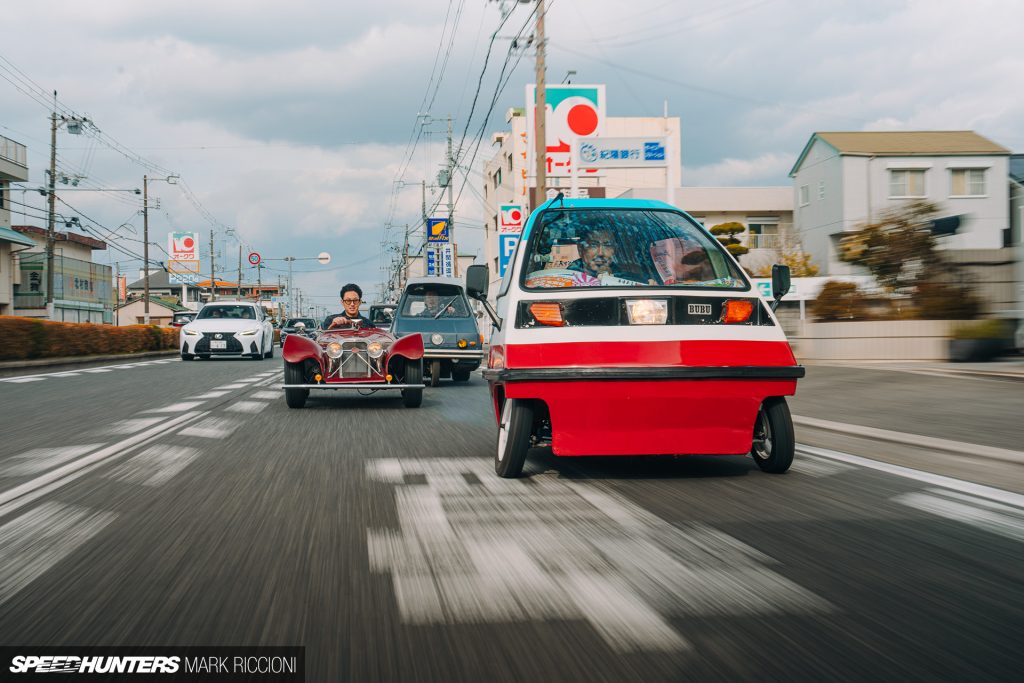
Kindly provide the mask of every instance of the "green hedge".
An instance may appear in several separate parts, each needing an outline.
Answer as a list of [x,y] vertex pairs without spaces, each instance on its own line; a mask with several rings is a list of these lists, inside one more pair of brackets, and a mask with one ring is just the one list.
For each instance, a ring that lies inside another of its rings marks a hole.
[[14,316],[0,316],[0,361],[105,354],[134,353],[178,348],[180,331],[176,328],[163,328],[156,326],[133,325],[120,327],[87,323],[69,323]]

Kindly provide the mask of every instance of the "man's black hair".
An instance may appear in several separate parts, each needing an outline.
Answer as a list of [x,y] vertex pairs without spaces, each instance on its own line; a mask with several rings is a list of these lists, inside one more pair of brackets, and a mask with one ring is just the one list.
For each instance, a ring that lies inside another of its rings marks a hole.
[[355,291],[361,300],[363,294],[361,288],[357,285],[353,283],[348,284],[344,285],[340,292],[340,298],[344,298],[345,293],[351,291]]

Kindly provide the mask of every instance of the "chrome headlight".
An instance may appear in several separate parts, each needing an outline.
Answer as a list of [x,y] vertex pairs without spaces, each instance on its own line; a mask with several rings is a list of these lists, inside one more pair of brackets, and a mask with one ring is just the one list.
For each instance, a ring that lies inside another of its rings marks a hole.
[[444,340],[443,334],[436,333],[431,336],[431,342],[435,345],[439,345],[443,344]]
[[251,329],[245,330],[239,333],[242,336],[252,336],[257,334],[261,330],[258,328]]
[[342,354],[343,351],[341,343],[337,342],[329,342],[325,348],[326,352],[330,358],[335,359],[339,358]]
[[201,332],[199,332],[194,329],[187,327],[183,328],[183,333],[188,336],[199,336]]
[[367,347],[367,353],[371,358],[376,359],[382,356],[384,352],[384,348],[383,343],[376,341],[370,343]]

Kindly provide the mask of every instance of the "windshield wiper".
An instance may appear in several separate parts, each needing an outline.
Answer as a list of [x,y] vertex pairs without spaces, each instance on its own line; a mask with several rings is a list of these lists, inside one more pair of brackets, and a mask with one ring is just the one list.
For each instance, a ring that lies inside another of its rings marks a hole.
[[457,300],[461,295],[456,295],[439,309],[438,313],[433,316],[434,320],[438,319],[441,315],[441,314],[445,312],[449,306]]

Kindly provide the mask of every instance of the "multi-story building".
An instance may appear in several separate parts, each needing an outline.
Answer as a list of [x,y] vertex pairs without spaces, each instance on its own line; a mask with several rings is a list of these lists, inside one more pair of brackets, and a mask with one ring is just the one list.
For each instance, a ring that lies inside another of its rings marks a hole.
[[938,205],[944,217],[959,217],[959,230],[942,240],[942,248],[958,250],[995,250],[1005,247],[1009,227],[1008,204],[1008,150],[972,131],[930,131],[922,132],[817,132],[811,136],[789,174],[793,181],[795,226],[804,246],[827,275],[850,274],[852,267],[838,259],[838,241],[847,233],[912,200],[926,200]]
[[[107,249],[106,242],[76,233],[55,231],[54,254],[54,283],[52,320],[70,322],[112,323],[113,319],[114,296],[110,266],[93,262],[92,251]],[[37,245],[20,254],[20,283],[15,286],[14,309],[16,315],[32,317],[48,317],[47,304],[47,261],[45,249],[47,230],[41,227],[16,225],[12,228],[21,234],[32,238]]]
[[11,229],[11,204],[10,183],[28,181],[27,151],[25,146],[0,135],[0,315],[12,315],[14,307],[14,286],[20,283],[19,252],[36,246],[32,239]]

